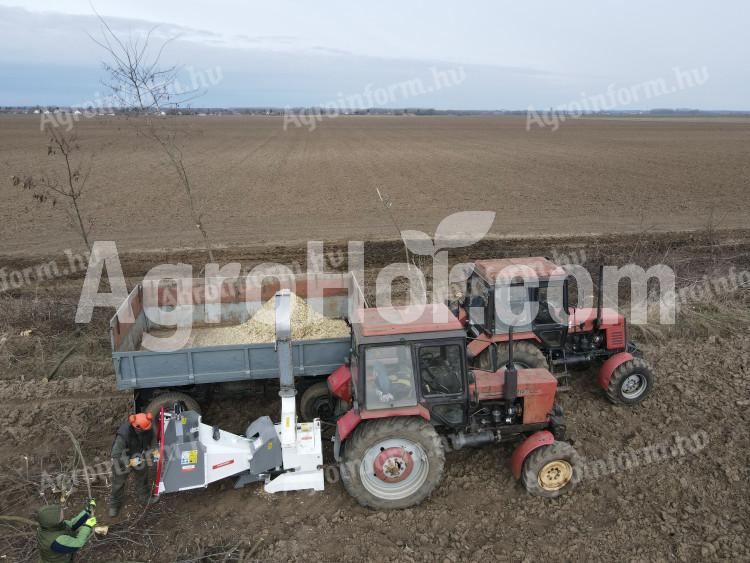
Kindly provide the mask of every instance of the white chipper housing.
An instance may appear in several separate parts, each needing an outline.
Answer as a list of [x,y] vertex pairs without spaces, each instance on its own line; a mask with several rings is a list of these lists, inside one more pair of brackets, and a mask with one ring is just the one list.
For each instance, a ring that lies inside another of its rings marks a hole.
[[297,423],[291,341],[291,308],[289,290],[281,290],[275,296],[276,345],[280,370],[281,423],[274,424],[268,416],[260,417],[249,425],[243,437],[202,423],[200,414],[191,411],[162,414],[160,428],[160,454],[157,470],[156,494],[167,493],[198,488],[228,477],[237,476],[236,489],[253,482],[263,481],[265,490],[270,493],[306,489],[323,490],[324,484],[320,422]]

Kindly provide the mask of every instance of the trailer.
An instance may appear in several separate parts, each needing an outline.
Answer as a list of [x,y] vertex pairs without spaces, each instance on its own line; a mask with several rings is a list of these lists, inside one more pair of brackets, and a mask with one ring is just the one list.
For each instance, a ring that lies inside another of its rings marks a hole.
[[[272,277],[225,280],[173,280],[159,283],[146,281],[137,284],[110,322],[110,332],[113,366],[118,390],[133,391],[136,410],[150,410],[155,416],[161,407],[173,405],[179,399],[187,408],[200,412],[200,404],[218,392],[229,389],[233,394],[258,381],[279,379],[279,361],[276,342],[248,343],[231,343],[206,346],[187,346],[169,350],[148,350],[143,347],[144,336],[164,334],[175,329],[169,327],[168,318],[178,305],[188,308],[192,323],[191,330],[206,331],[243,324],[281,289],[289,289],[302,298],[315,310],[329,318],[349,321],[350,313],[361,305],[362,293],[356,280],[351,274],[320,274],[316,275],[299,275],[280,280]],[[321,381],[343,364],[350,351],[351,335],[341,337],[291,341],[293,374],[301,391]]]

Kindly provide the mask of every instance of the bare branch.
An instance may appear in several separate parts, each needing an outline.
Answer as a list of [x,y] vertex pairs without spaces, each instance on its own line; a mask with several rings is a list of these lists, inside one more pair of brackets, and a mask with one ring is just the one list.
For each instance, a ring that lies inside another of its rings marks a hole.
[[150,49],[157,27],[151,27],[142,38],[131,35],[126,39],[119,37],[105,20],[94,10],[101,23],[103,40],[93,39],[109,55],[110,61],[103,64],[109,76],[107,85],[114,95],[127,109],[142,113],[145,117],[145,126],[138,126],[138,132],[157,144],[166,155],[177,179],[185,192],[188,207],[193,223],[202,236],[210,261],[214,261],[211,243],[202,220],[202,213],[196,200],[191,180],[177,136],[176,131],[158,126],[152,114],[159,112],[165,107],[176,107],[197,97],[197,89],[186,92],[177,91],[177,76],[180,68],[176,66],[161,67],[161,60],[166,48],[177,37],[171,37],[161,42],[155,53]]
[[75,132],[68,134],[60,128],[52,127],[48,125],[45,130],[49,137],[49,143],[47,149],[47,155],[54,158],[63,163],[63,181],[51,174],[41,174],[37,176],[26,175],[22,183],[19,176],[11,176],[11,182],[13,186],[20,186],[25,190],[31,191],[33,198],[40,204],[49,203],[53,208],[57,206],[57,195],[66,202],[64,208],[80,235],[88,250],[92,250],[89,241],[90,228],[86,227],[87,222],[90,226],[93,221],[84,217],[80,207],[79,200],[88,181],[91,171],[90,161],[86,166],[84,157],[77,156],[81,151]]

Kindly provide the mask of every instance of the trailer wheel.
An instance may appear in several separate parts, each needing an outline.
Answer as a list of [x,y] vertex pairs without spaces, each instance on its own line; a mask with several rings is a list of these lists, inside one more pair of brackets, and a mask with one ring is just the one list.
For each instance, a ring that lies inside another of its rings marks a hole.
[[[514,341],[513,346],[513,354],[514,364],[517,369],[542,368],[548,369],[548,364],[547,359],[542,351],[535,345],[530,342],[522,341]],[[508,343],[499,343],[496,345],[497,351],[497,368],[499,369],[505,366],[508,361]],[[478,356],[478,368],[485,370],[491,370],[491,345]]]
[[528,492],[533,495],[549,498],[555,498],[573,489],[581,478],[581,465],[579,456],[573,447],[566,442],[556,441],[551,444],[539,447],[531,452],[524,461],[521,481]]
[[197,401],[192,397],[184,393],[178,392],[168,392],[154,397],[146,408],[145,412],[151,412],[155,420],[163,406],[165,412],[172,412],[175,403],[182,403],[185,410],[194,411],[201,415],[201,410]]
[[305,390],[302,394],[299,409],[303,421],[311,422],[316,418],[329,422],[334,420],[335,416],[332,407],[328,385],[326,381],[322,381],[314,384]]
[[390,509],[401,509],[417,505],[427,498],[439,483],[442,477],[445,459],[443,445],[435,429],[423,419],[412,417],[395,417],[368,421],[358,427],[346,442],[340,467],[342,480],[347,492],[363,506],[379,510]]
[[609,400],[616,404],[634,405],[643,401],[650,392],[653,386],[653,375],[647,362],[641,358],[634,358],[625,362],[616,368],[610,379],[606,394]]

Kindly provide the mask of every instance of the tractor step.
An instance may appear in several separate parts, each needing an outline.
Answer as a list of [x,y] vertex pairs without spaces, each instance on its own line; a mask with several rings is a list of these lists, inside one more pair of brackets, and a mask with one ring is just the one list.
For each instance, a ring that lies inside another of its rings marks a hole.
[[566,392],[571,389],[570,382],[570,374],[566,369],[565,372],[552,374],[557,378],[558,383],[557,392]]

